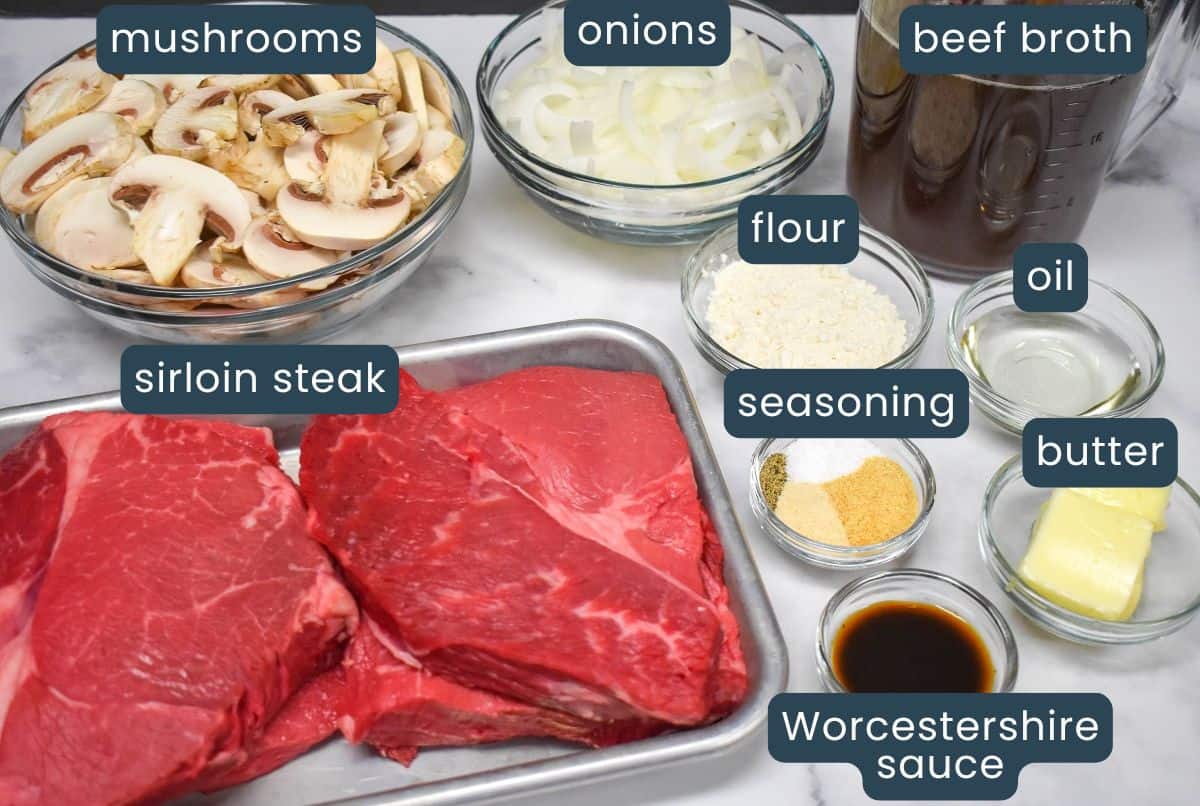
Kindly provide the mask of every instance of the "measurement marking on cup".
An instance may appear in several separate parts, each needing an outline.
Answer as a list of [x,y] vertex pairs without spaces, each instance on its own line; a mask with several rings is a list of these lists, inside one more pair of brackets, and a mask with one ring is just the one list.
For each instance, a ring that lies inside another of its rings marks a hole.
[[1062,208],[1062,205],[1054,205],[1049,207],[1031,210],[1026,213],[1027,216],[1038,215],[1048,213]]

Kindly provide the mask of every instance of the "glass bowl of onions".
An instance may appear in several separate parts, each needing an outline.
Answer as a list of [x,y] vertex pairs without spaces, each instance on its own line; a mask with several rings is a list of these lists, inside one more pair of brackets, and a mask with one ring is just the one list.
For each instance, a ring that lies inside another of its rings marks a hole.
[[832,72],[821,49],[803,29],[768,7],[752,0],[731,1],[732,38],[730,59],[716,67],[577,67],[567,61],[563,52],[563,0],[555,0],[512,21],[489,45],[478,68],[476,88],[485,140],[504,168],[539,205],[569,225],[607,240],[639,244],[678,244],[698,241],[735,217],[739,201],[748,195],[786,192],[817,156],[824,142],[834,91]]

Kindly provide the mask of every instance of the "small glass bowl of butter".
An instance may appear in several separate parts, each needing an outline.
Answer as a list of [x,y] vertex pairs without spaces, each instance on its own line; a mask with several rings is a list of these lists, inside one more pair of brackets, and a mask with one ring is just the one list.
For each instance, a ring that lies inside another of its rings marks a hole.
[[1012,271],[987,276],[965,290],[952,310],[946,334],[946,350],[950,365],[966,374],[972,399],[983,414],[1005,429],[1019,434],[1029,420],[1040,417],[1129,417],[1145,405],[1161,383],[1165,361],[1164,347],[1152,322],[1128,297],[1100,282],[1089,279],[1087,305],[1078,312],[1031,313],[1018,309],[1013,300]]
[[1200,495],[1181,478],[1166,488],[1045,489],[1032,487],[1023,477],[1020,455],[1003,464],[988,484],[979,525],[979,543],[983,558],[997,584],[1021,612],[1046,631],[1075,642],[1093,644],[1132,644],[1159,638],[1182,628],[1200,609]]

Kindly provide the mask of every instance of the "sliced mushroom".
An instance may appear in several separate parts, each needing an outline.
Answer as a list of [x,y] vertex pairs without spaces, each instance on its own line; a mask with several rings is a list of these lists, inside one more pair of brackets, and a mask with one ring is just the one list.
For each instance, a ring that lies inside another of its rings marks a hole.
[[243,197],[246,199],[251,212],[252,217],[256,217],[261,215],[265,215],[267,211],[262,199],[258,194],[252,191],[242,188]]
[[292,180],[302,182],[315,182],[320,180],[327,158],[326,147],[328,136],[311,129],[284,150],[284,162],[286,171]]
[[448,83],[442,73],[429,61],[421,57],[417,57],[424,99],[430,110],[436,110],[448,119],[453,119],[453,105]]
[[239,130],[233,139],[226,143],[223,148],[204,155],[198,160],[204,164],[222,173],[227,173],[238,161],[244,157],[249,150],[251,142],[247,136]]
[[411,50],[399,50],[393,53],[398,69],[403,93],[398,105],[401,110],[415,114],[421,126],[422,131],[426,131],[429,127],[427,105],[424,94],[420,65],[416,56]]
[[192,252],[206,226],[231,244],[240,244],[251,219],[250,207],[240,189],[227,177],[207,166],[178,157],[154,154],[123,167],[112,177],[110,200],[129,214],[134,230],[134,250],[160,285],[171,285]]
[[75,177],[104,175],[124,162],[134,147],[136,139],[128,123],[122,118],[107,112],[87,112],[62,123],[19,152],[0,173],[0,199],[11,211],[22,214],[34,212],[55,191]]
[[121,269],[103,270],[95,270],[97,274],[107,279],[115,281],[145,285],[154,285],[153,277],[149,272],[144,269],[120,268]]
[[203,74],[138,74],[134,75],[126,75],[125,78],[136,78],[159,88],[168,104],[172,104],[185,94],[199,87],[201,83],[207,76]]
[[0,147],[0,173],[2,173],[4,168],[12,161],[15,156],[15,152],[8,148],[4,147]]
[[452,130],[452,119],[447,117],[434,107],[428,107],[427,112],[429,119],[429,126],[430,130],[444,129],[447,130]]
[[382,41],[377,36],[376,41],[376,61],[367,74],[338,74],[334,76],[345,88],[369,88],[383,90],[392,95],[395,100],[399,101],[403,95],[397,65],[392,53]]
[[312,93],[308,86],[300,76],[292,74],[286,74],[281,76],[274,88],[284,93],[293,99],[298,100],[309,97]]
[[262,118],[262,136],[272,145],[281,147],[295,142],[308,130],[315,129],[324,134],[344,134],[394,111],[396,106],[390,95],[378,90],[345,89],[314,96],[279,107]]
[[133,147],[128,156],[117,168],[153,153],[149,147],[141,137],[134,137],[133,142]]
[[363,249],[381,241],[401,226],[408,218],[410,203],[406,194],[398,192],[385,196],[372,192],[376,156],[382,140],[384,122],[376,120],[348,133],[329,138],[328,159],[320,182],[306,185],[294,181],[280,191],[275,202],[282,219],[300,239],[315,246],[337,250]]
[[286,93],[273,89],[262,89],[245,94],[240,101],[238,108],[238,117],[241,128],[248,136],[257,137],[261,131],[262,117],[279,107],[290,103],[294,100]]
[[401,174],[399,178],[399,185],[411,199],[414,212],[422,212],[439,192],[451,182],[462,166],[465,153],[465,144],[463,140],[448,130],[430,130],[423,139],[417,158],[417,166]]
[[[273,279],[282,279],[308,273],[345,259],[349,256],[349,252],[318,248],[302,241],[276,216],[264,217],[254,219],[243,242],[243,253],[251,265],[262,274]],[[337,280],[336,275],[301,283],[299,287],[306,290],[322,290]]]
[[76,179],[60,188],[45,201],[39,211],[35,226],[35,239],[42,248],[61,259],[79,267],[92,270],[134,266],[141,262],[132,249],[133,232],[126,215],[112,206],[109,201],[110,177]]
[[281,188],[292,180],[284,167],[283,149],[273,147],[260,137],[251,143],[246,151],[224,168],[223,172],[240,187],[252,191],[267,201],[273,201]]
[[115,83],[105,98],[95,107],[95,111],[104,111],[116,114],[126,119],[130,124],[135,134],[140,137],[152,129],[166,108],[166,101],[162,92],[158,87],[137,79],[127,78]]
[[23,139],[30,142],[42,136],[63,122],[91,109],[101,102],[116,82],[116,78],[101,71],[92,52],[81,52],[47,72],[34,82],[26,93],[24,99]]
[[302,74],[300,78],[308,88],[313,96],[314,95],[337,91],[345,88],[333,75],[327,74]]
[[245,261],[235,256],[227,256],[221,261],[214,260],[209,249],[203,245],[194,250],[180,271],[180,278],[185,286],[192,288],[225,288],[237,286],[249,286],[263,283],[269,281]]
[[239,134],[237,103],[236,94],[227,87],[200,87],[186,93],[168,107],[154,127],[151,140],[157,153],[199,160],[229,147]]
[[241,94],[272,87],[277,84],[281,76],[274,74],[219,74],[207,76],[199,85],[203,87],[225,87],[231,89],[237,94]]
[[232,307],[244,309],[261,309],[292,304],[301,301],[307,297],[309,293],[297,288],[285,288],[277,290],[257,293],[241,297],[230,298],[223,301]]
[[408,112],[396,112],[385,119],[383,152],[379,159],[379,168],[389,176],[395,175],[409,163],[418,152],[422,142],[420,125],[415,115]]

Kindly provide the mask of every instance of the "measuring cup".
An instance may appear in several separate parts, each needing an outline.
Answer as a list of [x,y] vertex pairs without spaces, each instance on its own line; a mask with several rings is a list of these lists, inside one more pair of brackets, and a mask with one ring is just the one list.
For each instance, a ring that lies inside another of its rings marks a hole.
[[934,274],[967,280],[1010,266],[1013,253],[1021,243],[1077,241],[1107,172],[1126,156],[1151,126],[1178,98],[1186,77],[1186,63],[1200,40],[1200,0],[1151,0],[1134,4],[1146,9],[1150,22],[1148,66],[1135,76],[910,75],[901,68],[897,43],[899,13],[915,0],[859,0],[855,87],[850,128],[847,182],[866,222],[907,246]]

